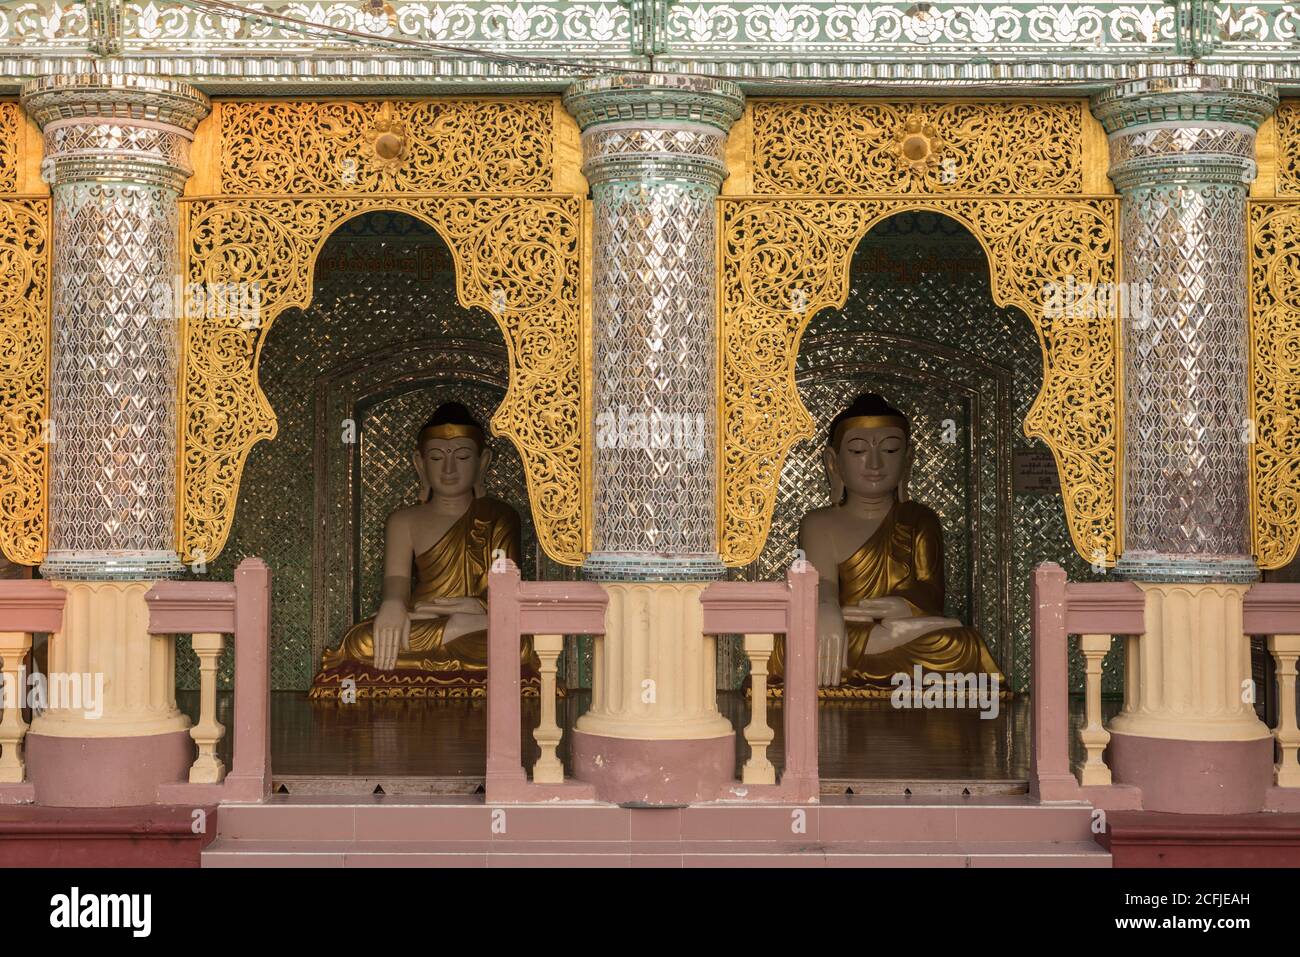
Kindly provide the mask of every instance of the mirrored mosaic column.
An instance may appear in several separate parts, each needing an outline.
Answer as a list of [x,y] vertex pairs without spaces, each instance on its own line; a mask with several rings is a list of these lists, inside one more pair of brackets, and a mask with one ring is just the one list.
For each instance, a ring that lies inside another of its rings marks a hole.
[[1272,775],[1273,738],[1254,712],[1249,644],[1243,633],[1243,599],[1259,572],[1250,554],[1248,454],[1254,431],[1247,417],[1248,364],[1246,264],[1246,206],[1248,185],[1255,175],[1255,131],[1278,103],[1273,90],[1253,82],[1190,76],[1126,82],[1094,98],[1093,110],[1109,134],[1111,177],[1122,197],[1124,378],[1124,538],[1117,574],[1137,582],[1145,597],[1145,633],[1125,639],[1125,708],[1111,723],[1108,757],[1116,782],[1140,786],[1145,810],[1236,813],[1260,810]]
[[1121,195],[1124,289],[1125,419],[1124,523],[1123,552],[1117,572],[1125,577],[1149,581],[1253,581],[1258,574],[1250,553],[1248,518],[1247,326],[1245,214],[1248,184],[1255,177],[1255,131],[1278,103],[1274,92],[1251,82],[1204,77],[1135,80],[1096,96],[1093,110],[1110,135],[1110,175]]
[[599,580],[684,581],[719,577],[723,572],[716,541],[715,201],[725,175],[724,144],[728,130],[741,113],[744,98],[735,84],[685,76],[607,76],[575,83],[565,95],[565,104],[581,126],[584,163],[594,202],[593,255],[594,490],[593,551],[583,566],[588,577]]
[[182,569],[175,551],[176,392],[179,340],[175,306],[178,276],[177,199],[191,171],[188,154],[194,128],[208,112],[207,97],[185,83],[153,78],[83,74],[41,77],[23,88],[23,105],[44,131],[45,159],[41,170],[53,193],[53,250],[49,549],[41,570],[46,577],[65,579],[151,579],[172,576]]
[[[119,75],[70,74],[38,78],[23,88],[23,105],[44,131],[43,177],[52,185],[53,227],[49,549],[41,572],[66,593],[62,630],[49,639],[48,669],[50,697],[26,739],[29,774],[38,803],[62,807],[153,804],[159,784],[184,781],[194,756],[187,718],[176,706],[173,638],[151,636],[145,595],[157,579],[173,576],[183,569],[175,551],[179,328],[178,197],[191,171],[188,153],[194,129],[209,110],[206,96],[181,81]],[[77,689],[56,698],[54,687]]]
[[700,592],[724,572],[716,541],[716,452],[715,211],[718,192],[725,175],[724,142],[744,103],[739,88],[730,82],[658,75],[605,77],[578,82],[567,91],[564,102],[582,129],[584,167],[593,196],[593,550],[583,567],[587,577],[603,582],[609,599],[605,633],[593,642],[592,705],[576,722],[571,744],[574,776],[591,784],[602,801],[675,805],[714,798],[733,772],[735,740],[731,724],[717,711],[715,644],[703,632]]

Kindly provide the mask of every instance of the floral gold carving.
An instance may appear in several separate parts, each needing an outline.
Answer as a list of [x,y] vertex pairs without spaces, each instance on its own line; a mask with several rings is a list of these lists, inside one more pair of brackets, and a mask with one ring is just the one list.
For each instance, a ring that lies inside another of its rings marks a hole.
[[399,166],[406,160],[408,151],[408,133],[404,122],[394,117],[391,104],[385,104],[376,118],[369,135],[371,147],[374,153],[374,161],[377,167],[383,170],[392,170]]
[[1283,99],[1275,113],[1278,152],[1277,161],[1278,167],[1277,192],[1282,195],[1291,195],[1300,194],[1300,100],[1292,99]]
[[533,519],[540,544],[554,560],[568,564],[581,563],[584,538],[581,291],[582,198],[566,196],[287,197],[199,199],[184,201],[188,282],[258,282],[262,321],[253,327],[238,318],[187,317],[183,333],[180,543],[182,556],[214,558],[224,546],[232,522],[242,467],[253,444],[276,435],[276,418],[257,382],[257,357],[278,313],[310,304],[315,258],[331,232],[347,219],[376,208],[407,213],[434,227],[453,253],[460,304],[486,309],[496,317],[509,351],[510,386],[491,423],[494,433],[511,439],[523,458]]
[[1300,233],[1300,201],[1259,201],[1249,202],[1250,258],[1250,416],[1255,425],[1255,440],[1250,446],[1250,468],[1253,552],[1261,568],[1274,570],[1294,560],[1300,540],[1300,255],[1295,244]]
[[[1075,194],[1083,192],[1083,101],[1050,102],[1038,101],[955,102],[930,105],[887,101],[816,101],[758,100],[753,108],[754,192],[763,194],[976,193],[984,195]],[[919,161],[911,160],[909,150],[919,151]]]
[[1038,333],[1044,361],[1043,385],[1027,416],[1023,429],[1052,449],[1061,477],[1066,517],[1076,550],[1091,562],[1099,554],[1112,564],[1118,550],[1120,405],[1118,328],[1115,317],[1048,316],[1044,307],[1044,288],[1048,282],[1109,283],[1117,279],[1117,200],[1106,199],[930,198],[739,198],[722,200],[720,394],[722,448],[720,508],[720,551],[728,565],[743,565],[758,557],[768,534],[779,480],[787,453],[798,440],[813,438],[813,420],[801,402],[794,378],[800,338],[811,317],[821,309],[842,307],[848,297],[851,256],[863,236],[880,220],[906,210],[931,210],[954,218],[981,241],[991,266],[993,297],[998,306],[1014,305],[1027,313]]
[[467,193],[548,192],[553,186],[554,98],[506,98],[369,101],[225,101],[220,104],[222,194],[297,194],[390,192]]
[[938,165],[940,156],[945,146],[934,126],[927,122],[923,114],[915,113],[909,116],[901,128],[895,133],[896,149],[899,161],[917,173],[924,174],[928,168]]
[[19,155],[18,144],[23,121],[20,104],[13,101],[0,101],[0,193],[17,193]]
[[11,197],[0,199],[0,410],[0,549],[11,562],[29,565],[39,564],[46,549],[47,466],[50,340],[48,305],[50,279],[49,200]]

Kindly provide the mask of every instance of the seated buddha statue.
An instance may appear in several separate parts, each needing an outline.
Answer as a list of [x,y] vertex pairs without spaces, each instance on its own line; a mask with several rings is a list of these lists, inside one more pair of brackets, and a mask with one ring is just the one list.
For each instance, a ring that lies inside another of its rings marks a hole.
[[[521,519],[510,505],[484,495],[481,484],[493,457],[482,429],[462,404],[445,402],[419,431],[413,459],[422,487],[421,503],[393,511],[385,525],[383,597],[375,615],[351,626],[336,649],[325,651],[322,667],[313,684],[311,698],[335,698],[350,678],[358,698],[458,697],[483,695],[487,682],[487,586],[489,569],[497,552],[519,562]],[[526,686],[536,686],[537,671],[529,640],[520,648]]]
[[[944,568],[942,527],[936,514],[925,505],[905,499],[905,480],[912,458],[910,425],[906,417],[877,394],[863,394],[832,421],[823,457],[831,487],[832,505],[806,513],[799,527],[799,544],[819,574],[818,613],[818,683],[823,697],[890,696],[896,674],[906,674],[911,682],[918,664],[923,673],[989,674],[1002,689],[1006,682],[978,631],[944,615]],[[780,643],[769,667],[775,677],[784,673]]]

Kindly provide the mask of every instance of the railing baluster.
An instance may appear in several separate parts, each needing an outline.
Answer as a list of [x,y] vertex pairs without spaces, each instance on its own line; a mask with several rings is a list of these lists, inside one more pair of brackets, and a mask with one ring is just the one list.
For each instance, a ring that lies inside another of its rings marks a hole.
[[1297,659],[1300,655],[1300,635],[1275,635],[1268,638],[1268,648],[1275,661],[1279,699],[1278,722],[1273,734],[1280,749],[1280,759],[1275,767],[1276,783],[1279,787],[1300,787],[1300,730],[1297,726]]
[[1101,711],[1102,661],[1112,647],[1113,637],[1108,634],[1082,634],[1080,638],[1080,647],[1086,665],[1086,724],[1079,734],[1088,756],[1081,770],[1081,784],[1085,786],[1100,785],[1104,786],[1112,783],[1111,771],[1101,758],[1111,736],[1103,725]]
[[200,662],[200,719],[191,729],[190,733],[197,746],[197,757],[189,772],[189,782],[196,784],[218,784],[225,778],[226,768],[216,753],[216,747],[227,729],[217,721],[217,672],[220,658],[224,649],[224,636],[220,633],[195,633],[192,637],[192,646]]
[[767,756],[767,749],[774,739],[774,732],[767,720],[767,687],[768,665],[775,646],[775,634],[754,633],[743,635],[743,649],[750,663],[751,691],[751,720],[744,730],[744,735],[752,753],[742,768],[742,783],[747,784],[776,784],[775,768]]
[[562,735],[556,716],[557,660],[563,649],[563,636],[558,634],[539,634],[534,636],[534,648],[540,663],[540,719],[533,735],[542,752],[533,768],[533,779],[534,783],[559,784],[563,782],[563,768],[556,751]]
[[0,713],[0,783],[22,783],[25,779],[25,765],[22,750],[28,726],[21,716],[25,690],[23,686],[21,671],[25,657],[31,647],[33,637],[27,632],[0,632],[0,657],[3,661],[0,677],[0,696],[3,709]]

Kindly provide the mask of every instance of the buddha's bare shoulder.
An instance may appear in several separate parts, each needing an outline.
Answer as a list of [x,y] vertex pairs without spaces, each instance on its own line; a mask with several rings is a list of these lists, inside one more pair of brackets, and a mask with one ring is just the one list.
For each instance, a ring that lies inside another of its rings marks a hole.
[[800,522],[800,529],[820,530],[836,522],[839,508],[835,506],[825,506],[807,511]]
[[388,514],[387,523],[389,528],[401,528],[408,527],[421,521],[428,512],[428,503],[420,503],[399,508]]

